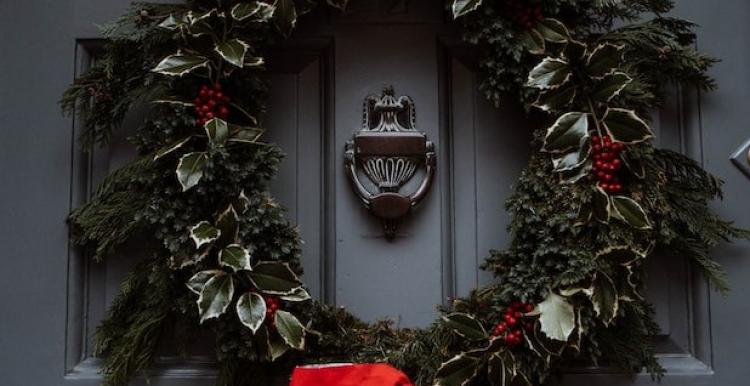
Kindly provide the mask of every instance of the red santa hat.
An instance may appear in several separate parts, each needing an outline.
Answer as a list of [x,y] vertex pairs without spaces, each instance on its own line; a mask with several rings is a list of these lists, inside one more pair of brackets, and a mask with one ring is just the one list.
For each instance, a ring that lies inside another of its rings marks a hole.
[[290,386],[414,386],[407,376],[400,371],[386,364],[330,364],[326,365],[319,365],[301,366],[294,369],[292,376]]

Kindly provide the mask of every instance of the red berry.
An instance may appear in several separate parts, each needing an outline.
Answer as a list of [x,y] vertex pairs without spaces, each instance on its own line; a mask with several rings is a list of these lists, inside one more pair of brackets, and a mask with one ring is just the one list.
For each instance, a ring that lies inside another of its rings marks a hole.
[[214,90],[218,90],[217,91],[222,89],[222,88],[221,84],[217,82],[214,86]]
[[207,120],[210,120],[214,118],[214,116],[213,112],[208,111],[210,112],[205,113],[205,116]]
[[[514,312],[514,318],[519,319],[523,317],[523,313],[519,311],[515,311],[517,312]],[[520,307],[520,304],[518,308],[520,309],[521,305]]]
[[218,112],[220,118],[225,119],[228,117],[229,113],[229,111],[227,107],[223,106],[221,106]]
[[506,345],[513,345],[515,340],[513,336],[509,334],[504,337],[504,341]]
[[592,138],[591,136],[592,142],[597,143],[597,144],[601,142],[601,137],[597,135],[593,135]]
[[602,146],[598,144],[594,144],[592,147],[592,151],[595,153],[600,153],[602,150]]
[[525,305],[525,312],[528,313],[532,312],[534,309],[535,308],[533,304],[528,303],[526,304]]

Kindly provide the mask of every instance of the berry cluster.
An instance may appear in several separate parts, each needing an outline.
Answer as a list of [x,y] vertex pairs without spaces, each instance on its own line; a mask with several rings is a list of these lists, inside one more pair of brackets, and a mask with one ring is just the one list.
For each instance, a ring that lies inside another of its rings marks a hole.
[[599,187],[608,193],[620,193],[623,189],[623,185],[616,175],[620,170],[622,166],[622,161],[620,158],[620,154],[625,148],[623,143],[619,142],[613,142],[610,136],[606,135],[601,137],[597,135],[592,135],[592,151],[594,164],[593,165],[592,173],[596,179]]
[[202,127],[206,122],[216,117],[227,121],[229,114],[228,106],[230,99],[227,95],[223,93],[221,85],[217,83],[212,88],[205,84],[201,86],[198,96],[194,99],[195,111],[197,117],[196,122],[197,125]]
[[280,308],[280,299],[275,296],[265,296],[266,307],[266,320],[268,321],[269,325],[272,329],[275,328],[275,315],[276,311]]
[[539,2],[526,0],[506,0],[505,5],[505,11],[509,19],[522,28],[526,30],[530,30],[536,27],[537,24],[544,18],[542,14],[541,6]]
[[519,346],[523,341],[523,333],[522,329],[528,332],[533,330],[534,326],[533,321],[529,320],[523,320],[525,313],[533,312],[534,305],[527,303],[522,303],[517,300],[510,304],[506,310],[502,321],[495,326],[492,334],[493,338],[498,338],[502,336],[507,346]]

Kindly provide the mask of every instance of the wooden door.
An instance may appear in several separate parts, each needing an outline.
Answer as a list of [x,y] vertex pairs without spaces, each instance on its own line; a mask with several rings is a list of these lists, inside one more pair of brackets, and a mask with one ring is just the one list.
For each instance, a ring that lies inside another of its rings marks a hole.
[[[519,107],[510,102],[497,110],[477,92],[478,75],[472,51],[462,44],[439,1],[426,0],[405,2],[355,0],[348,15],[319,14],[302,20],[297,34],[273,53],[269,65],[270,97],[266,139],[279,144],[288,154],[272,187],[303,235],[305,279],[317,299],[344,306],[367,321],[391,317],[399,326],[425,326],[436,317],[435,306],[491,280],[478,266],[491,248],[503,248],[508,241],[505,228],[509,218],[502,206],[528,157],[530,125]],[[101,381],[97,361],[91,357],[91,335],[133,262],[124,257],[98,265],[90,263],[69,246],[65,217],[70,210],[84,201],[99,180],[134,155],[122,140],[139,114],[135,111],[111,146],[84,157],[73,144],[79,122],[60,116],[56,102],[66,86],[96,58],[101,43],[95,26],[117,17],[129,3],[125,0],[35,2],[6,0],[0,4],[1,68],[0,106],[2,199],[0,207],[5,279],[0,281],[4,313],[0,326],[0,385],[96,385]],[[722,90],[703,96],[692,90],[675,90],[669,104],[655,113],[660,145],[686,152],[727,181],[725,201],[716,205],[716,210],[748,227],[750,205],[744,199],[750,180],[728,157],[750,139],[743,114],[747,109],[747,48],[743,38],[750,30],[742,18],[750,14],[750,4],[739,0],[711,4],[698,0],[682,1],[677,12],[704,25],[699,43],[708,52],[724,59],[714,72]],[[744,359],[749,341],[740,329],[749,312],[744,304],[750,286],[744,277],[750,276],[749,245],[738,244],[715,251],[728,268],[735,289],[729,299],[714,295],[686,264],[668,257],[656,260],[649,272],[649,297],[658,308],[660,356],[670,373],[663,385],[745,385],[750,373]],[[418,209],[399,228],[395,241],[385,240],[380,222],[364,209],[351,189],[343,168],[345,143],[362,127],[362,106],[365,96],[380,93],[384,86],[393,86],[397,95],[410,95],[416,107],[416,125],[435,145],[438,172],[430,193]],[[150,382],[159,385],[209,385],[214,382],[210,354],[186,362],[173,360],[166,351]],[[571,369],[565,384],[628,385],[632,380],[605,369]],[[649,376],[638,376],[635,384],[651,385]]]

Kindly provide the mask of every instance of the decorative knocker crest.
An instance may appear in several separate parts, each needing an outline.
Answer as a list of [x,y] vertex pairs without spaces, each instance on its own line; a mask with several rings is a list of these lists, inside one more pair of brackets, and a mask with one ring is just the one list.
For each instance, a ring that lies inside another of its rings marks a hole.
[[[373,95],[367,96],[364,101],[363,128],[346,144],[345,161],[346,171],[353,185],[355,192],[367,208],[376,216],[382,220],[386,238],[391,241],[395,236],[396,229],[401,219],[417,206],[426,195],[432,183],[436,163],[433,143],[429,141],[424,133],[416,130],[415,108],[412,99],[407,96],[395,97],[393,87],[386,87],[381,96]],[[411,194],[401,193],[402,189],[415,175],[424,164],[424,172],[422,180]],[[368,181],[362,181],[361,177],[366,177]],[[405,121],[406,127],[401,123]]]

